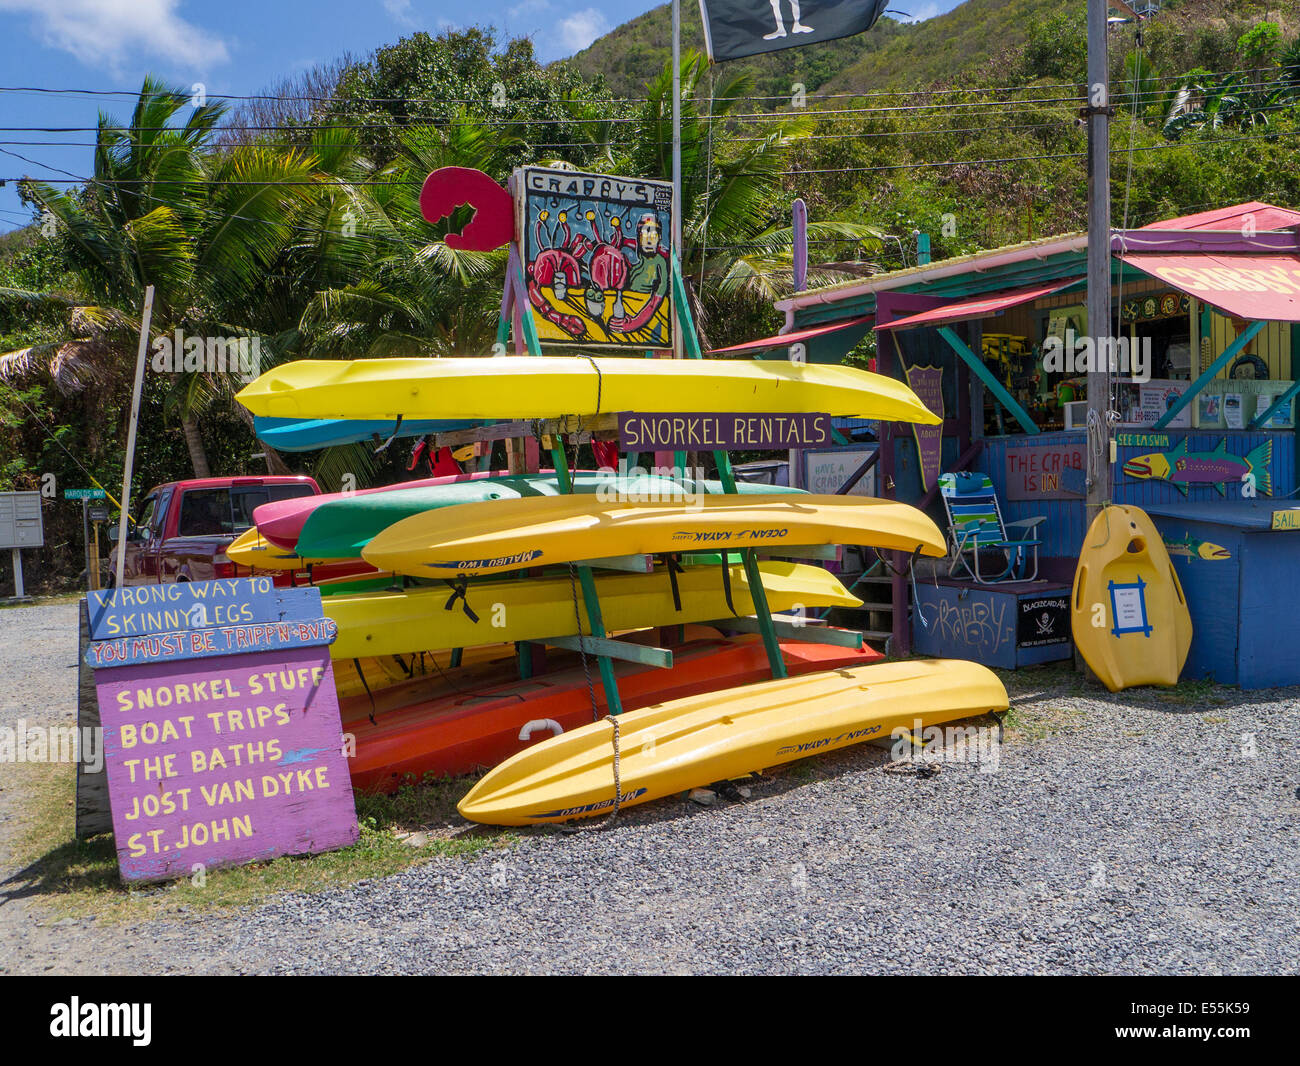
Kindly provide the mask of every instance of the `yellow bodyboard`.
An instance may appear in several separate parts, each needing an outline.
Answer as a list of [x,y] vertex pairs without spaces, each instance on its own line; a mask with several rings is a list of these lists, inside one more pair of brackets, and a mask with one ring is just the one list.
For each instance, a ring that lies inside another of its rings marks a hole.
[[1104,507],[1088,530],[1074,579],[1071,607],[1072,632],[1077,649],[1101,681],[1113,692],[1143,684],[1170,686],[1176,684],[1187,657],[1193,633],[1186,599],[1162,538],[1147,514],[1135,506]]

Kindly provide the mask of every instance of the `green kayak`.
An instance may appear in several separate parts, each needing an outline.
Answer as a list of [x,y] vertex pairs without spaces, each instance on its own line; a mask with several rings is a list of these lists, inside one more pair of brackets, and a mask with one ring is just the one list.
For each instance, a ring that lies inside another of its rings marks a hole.
[[[401,520],[436,508],[489,500],[561,494],[554,474],[530,474],[496,479],[407,489],[390,493],[358,494],[336,499],[315,508],[301,528],[296,549],[299,556],[315,559],[350,559],[359,557],[362,549],[383,530]],[[625,477],[608,473],[585,472],[573,475],[575,493],[616,493],[633,498],[662,499],[684,491],[673,479],[656,475]],[[738,483],[739,494],[767,494],[799,492],[782,486]],[[722,493],[720,481],[690,481],[685,488],[688,492]]]

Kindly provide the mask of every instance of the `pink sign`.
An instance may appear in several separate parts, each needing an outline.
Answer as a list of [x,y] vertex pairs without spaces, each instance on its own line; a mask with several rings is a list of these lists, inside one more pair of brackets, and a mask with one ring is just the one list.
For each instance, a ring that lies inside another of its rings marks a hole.
[[104,735],[105,766],[121,874],[125,881],[162,880],[221,866],[342,847],[359,839],[328,646],[310,646],[252,654],[99,669],[95,681]]
[[1007,499],[1015,501],[1053,499],[1080,499],[1085,493],[1086,462],[1085,447],[1081,442],[1061,441],[1045,444],[1007,448],[1006,469]]
[[[941,467],[942,443],[942,425],[925,426],[912,424],[918,450],[920,475],[923,490],[929,490],[935,483]],[[908,384],[927,408],[940,418],[944,418],[944,408],[942,386],[942,367],[914,366],[905,368]]]

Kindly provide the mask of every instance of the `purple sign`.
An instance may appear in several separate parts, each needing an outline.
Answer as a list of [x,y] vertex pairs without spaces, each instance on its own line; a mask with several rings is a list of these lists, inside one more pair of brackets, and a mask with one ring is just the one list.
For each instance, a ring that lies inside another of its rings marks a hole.
[[105,764],[120,871],[125,881],[163,880],[221,866],[342,847],[355,842],[359,836],[328,647],[316,646],[191,661],[182,669],[169,660],[97,670],[95,681],[104,735]]
[[1083,480],[1086,470],[1085,444],[1063,441],[1055,443],[1008,448],[1006,460],[1007,498],[1014,501],[1054,499],[1080,499],[1084,494]]
[[[919,468],[922,488],[928,491],[936,482],[941,466],[943,425],[925,425],[913,424],[919,459]],[[908,384],[928,410],[942,419],[944,415],[942,384],[942,367],[914,366],[905,369]]]
[[620,449],[627,451],[678,450],[784,450],[826,446],[832,442],[831,416],[824,414],[771,414],[699,413],[691,414],[622,412],[618,416]]

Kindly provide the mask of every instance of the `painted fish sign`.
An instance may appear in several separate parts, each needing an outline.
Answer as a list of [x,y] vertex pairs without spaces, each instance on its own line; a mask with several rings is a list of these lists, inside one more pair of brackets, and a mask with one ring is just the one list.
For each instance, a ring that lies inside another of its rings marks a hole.
[[1209,561],[1222,561],[1232,558],[1231,553],[1222,546],[1211,542],[1199,540],[1189,533],[1181,538],[1171,539],[1167,537],[1162,538],[1169,556],[1178,556],[1189,559],[1197,559]]
[[673,313],[670,252],[672,187],[666,182],[529,167],[516,171],[514,184],[526,291],[541,344],[642,349],[672,347]]
[[1211,451],[1188,451],[1187,437],[1183,439],[1168,453],[1153,452],[1131,458],[1123,464],[1123,474],[1134,479],[1167,481],[1187,496],[1189,486],[1212,485],[1222,497],[1226,495],[1225,483],[1243,484],[1248,477],[1253,480],[1254,493],[1266,496],[1272,495],[1272,440],[1266,440],[1242,457],[1228,452],[1225,438]]
[[[98,598],[100,630],[134,632],[91,643],[85,661],[96,666],[95,685],[102,728],[109,801],[121,876],[126,881],[151,881],[198,874],[218,867],[337,848],[356,842],[359,834],[328,650],[337,630],[322,617],[319,589],[268,590],[266,579],[224,580],[220,597],[196,582],[155,615],[135,613],[140,592],[127,588]],[[221,604],[226,625],[213,626],[214,614],[193,608]],[[178,620],[198,628],[160,630]],[[218,637],[229,640],[212,650]]]

